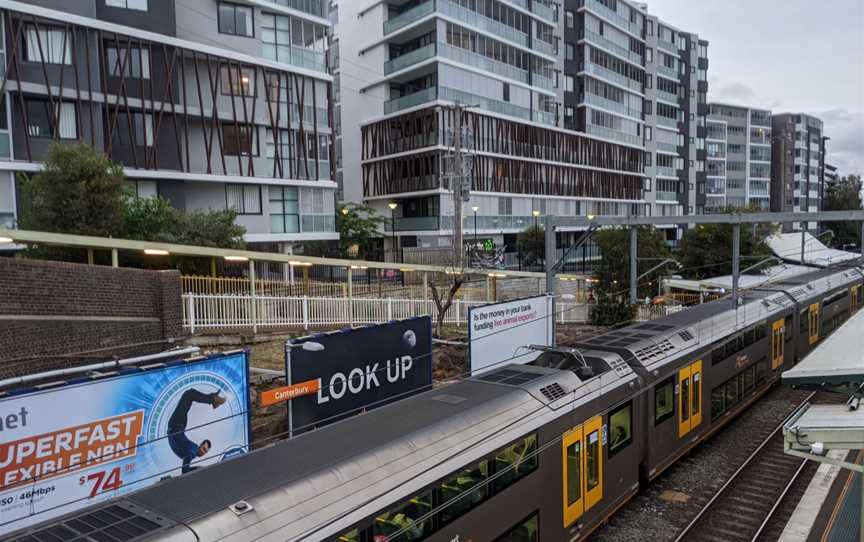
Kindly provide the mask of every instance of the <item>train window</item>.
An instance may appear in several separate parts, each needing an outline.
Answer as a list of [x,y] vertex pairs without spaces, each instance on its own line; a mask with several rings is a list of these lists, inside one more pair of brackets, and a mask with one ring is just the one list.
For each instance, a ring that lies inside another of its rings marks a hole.
[[518,441],[500,452],[494,457],[496,473],[504,472],[494,480],[493,484],[495,492],[500,491],[508,486],[537,467],[537,457],[535,453],[537,449],[537,438],[535,434]]
[[599,430],[595,430],[587,435],[586,440],[586,479],[587,491],[590,491],[598,486],[600,482],[600,445]]
[[686,378],[681,380],[681,402],[682,406],[680,415],[682,422],[689,420],[689,414],[690,408],[689,409],[690,396],[690,378]]
[[417,496],[404,503],[400,507],[377,516],[373,523],[373,540],[392,540],[407,541],[418,540],[432,533],[432,518],[419,519],[433,510],[432,499],[432,491],[428,491]]
[[738,402],[737,378],[733,378],[725,384],[725,395],[724,406],[726,410],[730,409],[733,406]]
[[655,388],[655,426],[670,418],[674,415],[674,387],[675,381],[674,376],[665,380]]
[[575,504],[581,497],[581,441],[577,440],[568,446],[566,450],[566,463],[567,475],[566,479],[567,485],[567,496],[568,506]]
[[755,381],[755,366],[752,366],[744,371],[744,392],[749,392],[754,389]]
[[745,332],[744,337],[744,347],[747,347],[753,344],[756,340],[756,329],[754,328]]
[[537,542],[540,540],[539,533],[539,512],[535,512],[525,520],[524,520],[497,539],[495,542]]
[[721,385],[712,390],[711,398],[712,420],[715,420],[721,416],[725,410],[724,406],[725,386]]
[[767,358],[763,357],[756,363],[755,370],[755,379],[757,385],[761,384],[765,379],[767,375],[768,371],[768,363]]
[[727,342],[724,347],[725,353],[724,351],[725,358],[729,358],[735,355],[738,350],[738,342],[737,338]]
[[762,340],[767,336],[768,332],[768,324],[761,324],[756,326],[755,331],[756,329],[756,340]]
[[359,529],[356,528],[341,535],[337,538],[337,542],[359,542],[361,539],[361,533]]
[[712,355],[712,365],[715,365],[725,360],[724,347],[720,347],[713,350]]
[[799,332],[804,333],[808,331],[808,323],[809,321],[808,310],[805,310],[800,313],[799,318]]
[[700,416],[701,410],[701,373],[694,371],[692,378],[693,382],[692,397],[692,415],[694,419],[694,423],[698,423],[695,420]]
[[611,412],[609,416],[610,440],[608,455],[610,458],[616,453],[627,446],[632,440],[632,407],[631,402],[618,407],[617,409]]
[[488,487],[486,483],[489,473],[489,462],[484,460],[479,463],[465,469],[440,484],[441,503],[453,502],[441,511],[441,519],[442,523],[450,522],[487,498],[488,494]]

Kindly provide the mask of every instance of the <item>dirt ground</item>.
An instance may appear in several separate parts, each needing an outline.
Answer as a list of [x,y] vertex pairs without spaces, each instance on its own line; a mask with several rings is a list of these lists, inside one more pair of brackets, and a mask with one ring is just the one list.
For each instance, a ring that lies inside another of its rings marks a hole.
[[[295,333],[247,336],[196,337],[194,344],[201,347],[203,353],[214,353],[244,348],[249,349],[251,367],[284,373],[285,367],[285,344],[288,339],[309,335],[308,331]],[[283,404],[266,407],[258,407],[258,396],[261,391],[285,384],[284,376],[253,374],[251,389],[253,415],[252,419],[253,439],[258,447],[287,436],[287,407]],[[453,326],[445,329],[442,337],[448,344],[433,343],[433,379],[437,386],[468,374],[469,368],[466,328]],[[558,345],[568,345],[597,334],[599,330],[589,325],[557,325],[556,334]]]

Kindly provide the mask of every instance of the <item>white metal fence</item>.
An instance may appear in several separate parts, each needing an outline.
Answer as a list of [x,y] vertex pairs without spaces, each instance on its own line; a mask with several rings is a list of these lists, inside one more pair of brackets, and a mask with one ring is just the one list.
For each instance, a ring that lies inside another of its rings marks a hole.
[[[381,323],[393,320],[427,315],[436,316],[436,306],[432,300],[322,297],[290,297],[184,294],[183,299],[183,325],[193,333],[203,330],[253,328],[300,328],[307,329],[311,327]],[[585,323],[589,319],[591,305],[577,303],[557,302],[556,306],[556,322],[561,323]],[[466,323],[469,309],[486,302],[455,300],[446,315],[445,322],[449,324],[462,325]],[[681,309],[677,307],[647,307],[640,307],[638,318],[643,321],[659,317]]]

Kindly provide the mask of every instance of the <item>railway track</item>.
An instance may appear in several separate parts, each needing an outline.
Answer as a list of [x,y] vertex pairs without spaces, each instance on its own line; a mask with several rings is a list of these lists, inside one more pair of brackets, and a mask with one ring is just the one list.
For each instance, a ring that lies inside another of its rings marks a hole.
[[[808,470],[806,460],[784,454],[782,429],[786,420],[783,420],[762,442],[703,507],[677,537],[674,542],[744,542],[761,540],[775,515],[803,473]],[[815,392],[806,396],[801,404],[807,402],[814,396]]]

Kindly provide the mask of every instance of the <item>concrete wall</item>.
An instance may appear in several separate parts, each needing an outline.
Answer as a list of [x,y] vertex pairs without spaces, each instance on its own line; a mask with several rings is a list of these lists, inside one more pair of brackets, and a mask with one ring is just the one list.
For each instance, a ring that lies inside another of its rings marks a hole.
[[0,257],[0,357],[0,378],[89,363],[117,356],[126,356],[163,350],[171,346],[166,340],[183,336],[182,323],[180,274],[176,271],[153,271]]

